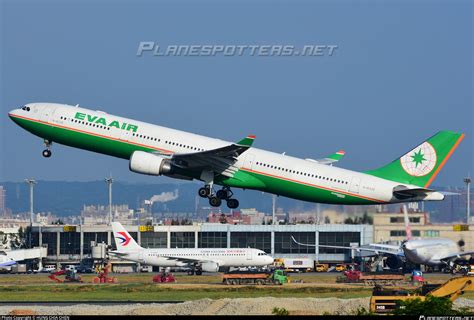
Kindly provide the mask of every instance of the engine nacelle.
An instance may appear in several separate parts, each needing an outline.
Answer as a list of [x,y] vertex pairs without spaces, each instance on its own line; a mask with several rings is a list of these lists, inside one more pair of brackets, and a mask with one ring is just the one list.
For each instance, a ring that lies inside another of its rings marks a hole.
[[391,269],[397,269],[401,267],[402,267],[403,263],[401,259],[394,255],[389,255],[386,259],[386,265]]
[[135,151],[132,155],[129,162],[129,169],[133,172],[150,175],[159,176],[157,175],[167,174],[172,172],[172,167],[169,159],[150,153],[141,151]]
[[219,270],[219,264],[215,262],[205,262],[201,264],[201,266],[202,270],[206,272],[218,272]]

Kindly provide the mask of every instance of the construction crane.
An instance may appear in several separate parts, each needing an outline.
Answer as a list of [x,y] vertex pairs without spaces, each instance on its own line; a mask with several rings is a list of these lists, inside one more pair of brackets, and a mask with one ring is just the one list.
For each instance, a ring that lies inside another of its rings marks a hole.
[[405,301],[411,299],[417,299],[425,300],[428,295],[436,297],[444,297],[453,301],[455,300],[466,291],[474,291],[474,276],[464,276],[462,277],[458,277],[452,278],[443,284],[439,285],[431,284],[425,284],[414,291],[404,290],[385,290],[379,286],[374,287],[373,294],[370,301],[370,311],[376,313],[392,313],[397,307],[397,301]]

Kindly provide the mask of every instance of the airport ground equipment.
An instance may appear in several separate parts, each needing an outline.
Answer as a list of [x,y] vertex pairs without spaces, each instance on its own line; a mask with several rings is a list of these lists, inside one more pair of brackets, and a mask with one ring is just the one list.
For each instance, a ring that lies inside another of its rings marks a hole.
[[461,277],[455,277],[440,285],[425,284],[414,290],[386,290],[379,286],[374,287],[373,293],[370,302],[370,311],[376,313],[390,313],[397,308],[397,302],[418,298],[424,301],[428,295],[436,297],[444,297],[448,298],[452,301],[456,300],[462,294],[467,291],[474,291],[474,276],[463,276]]
[[223,283],[227,285],[253,284],[260,285],[264,285],[268,284],[275,285],[281,285],[289,282],[288,277],[285,271],[280,269],[277,269],[272,272],[274,273],[256,272],[236,271],[228,272],[223,275]]
[[172,273],[164,271],[160,273],[155,275],[152,279],[154,283],[171,283],[176,282],[176,278],[175,277]]
[[310,272],[314,271],[314,260],[306,258],[278,258],[274,260],[274,266],[285,269],[286,272]]
[[[81,277],[79,276],[75,270],[68,270],[62,269],[49,275],[48,278],[59,283],[72,282],[83,282]],[[64,280],[57,277],[65,275],[63,276],[65,276]]]
[[342,283],[361,283],[367,285],[396,285],[407,284],[408,281],[404,275],[399,273],[364,273],[360,271],[356,270],[345,270],[343,275],[337,278],[335,282]]
[[335,271],[338,272],[343,272],[347,270],[347,266],[344,264],[337,264],[335,268]]
[[328,272],[329,268],[329,265],[327,264],[316,264],[315,269],[316,272]]
[[413,270],[411,276],[411,281],[414,283],[424,283],[425,281],[422,271],[418,270]]
[[97,284],[100,283],[118,283],[118,279],[115,277],[111,277],[110,278],[109,273],[111,269],[111,265],[112,264],[108,263],[102,266],[103,267],[98,268],[98,272],[97,276],[93,278],[93,283]]

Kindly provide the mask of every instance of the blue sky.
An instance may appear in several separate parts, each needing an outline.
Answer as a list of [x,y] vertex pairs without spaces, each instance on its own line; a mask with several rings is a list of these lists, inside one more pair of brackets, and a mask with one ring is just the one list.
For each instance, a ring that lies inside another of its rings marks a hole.
[[[42,141],[15,126],[7,117],[8,110],[29,102],[45,101],[75,104],[149,122],[233,141],[251,133],[258,135],[254,146],[300,157],[318,158],[343,148],[347,153],[340,166],[356,170],[371,169],[389,162],[439,130],[445,129],[466,132],[465,139],[435,181],[436,185],[462,185],[462,179],[473,167],[472,2],[466,1],[289,1],[67,1],[1,1],[1,52],[0,181],[17,181],[29,176],[46,180],[99,180],[110,172],[119,180],[158,182],[167,179],[140,176],[129,172],[126,161],[57,145],[53,145],[53,158],[41,158]],[[136,56],[139,41],[154,41],[162,45],[185,44],[285,44],[299,46],[310,44],[331,44],[339,46],[332,57],[170,57]]]

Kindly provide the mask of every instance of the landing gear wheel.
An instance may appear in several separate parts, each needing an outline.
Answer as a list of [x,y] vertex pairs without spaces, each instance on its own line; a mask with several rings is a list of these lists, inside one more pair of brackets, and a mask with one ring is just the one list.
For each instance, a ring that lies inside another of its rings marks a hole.
[[49,149],[46,149],[42,151],[42,153],[43,157],[47,158],[51,157],[52,153]]
[[192,269],[190,271],[189,269],[187,273],[189,273],[187,274],[191,276],[194,275],[194,270]]
[[238,208],[239,204],[239,201],[236,199],[228,199],[227,202],[227,207],[231,209],[235,209]]
[[218,207],[221,206],[222,202],[222,200],[214,196],[209,198],[209,204],[214,207]]
[[228,195],[227,196],[227,191],[223,189],[216,191],[216,197],[223,200],[227,199]]
[[200,275],[202,275],[202,270],[198,269],[195,271],[195,274],[199,276]]
[[207,187],[203,187],[198,190],[198,192],[199,196],[203,198],[207,198],[208,197],[210,193],[210,189]]

